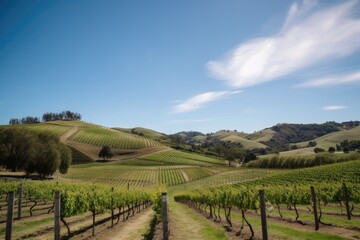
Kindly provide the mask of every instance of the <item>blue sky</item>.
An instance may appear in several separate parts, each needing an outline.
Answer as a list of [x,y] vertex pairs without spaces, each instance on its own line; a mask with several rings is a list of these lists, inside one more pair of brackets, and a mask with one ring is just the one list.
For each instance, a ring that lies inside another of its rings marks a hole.
[[74,111],[82,114],[83,120],[110,127],[146,127],[165,133],[173,133],[184,130],[211,132],[223,129],[235,129],[247,132],[252,132],[280,123],[319,123],[330,121],[360,120],[360,1],[289,1],[285,0],[269,1],[193,0],[175,1],[66,1],[0,0],[0,124],[7,124],[10,118],[20,118],[28,115],[41,117],[44,112]]

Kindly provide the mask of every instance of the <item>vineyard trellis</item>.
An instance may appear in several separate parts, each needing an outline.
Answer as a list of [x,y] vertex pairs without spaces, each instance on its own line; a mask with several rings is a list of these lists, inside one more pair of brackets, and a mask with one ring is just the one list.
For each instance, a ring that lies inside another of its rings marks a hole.
[[[96,184],[70,184],[64,183],[24,182],[0,182],[0,193],[2,197],[11,193],[18,195],[19,187],[21,184],[24,197],[34,204],[29,208],[31,217],[33,209],[40,203],[47,207],[47,201],[52,203],[47,212],[49,214],[54,211],[55,201],[54,197],[56,192],[60,192],[60,210],[59,214],[60,220],[66,228],[68,237],[72,236],[73,232],[71,231],[70,226],[66,219],[73,216],[81,215],[88,212],[92,213],[93,219],[92,227],[95,234],[95,215],[111,210],[111,221],[113,226],[113,220],[116,219],[118,224],[121,214],[124,221],[135,214],[135,212],[140,212],[141,208],[145,208],[153,204],[153,209],[160,209],[161,199],[161,192],[165,191],[165,186],[157,186],[145,189],[141,189],[114,188],[110,189],[109,186]],[[114,214],[114,209],[118,209],[118,213]]]
[[[248,185],[237,185],[206,189],[187,192],[175,196],[175,200],[181,202],[185,203],[189,206],[205,212],[208,207],[210,209],[209,218],[214,218],[214,221],[219,222],[222,220],[221,215],[221,208],[224,212],[224,217],[230,227],[232,227],[231,214],[232,208],[238,208],[241,212],[242,224],[236,235],[241,235],[245,223],[249,227],[251,234],[251,238],[255,235],[251,224],[246,217],[246,211],[251,210],[259,210],[259,190],[264,189],[267,202],[272,205],[276,205],[280,217],[282,218],[280,204],[286,205],[288,209],[293,209],[296,215],[295,222],[303,224],[299,217],[298,205],[308,205],[313,204],[309,184],[304,184],[300,185],[294,184],[265,186],[250,184]],[[360,188],[358,184],[348,183],[347,185],[332,182],[334,183],[321,183],[315,187],[317,198],[317,204],[319,208],[319,214],[318,221],[324,224],[321,220],[322,213],[321,208],[329,203],[335,203],[341,205],[352,205],[346,218],[350,219],[349,214],[351,215],[356,205],[360,203]]]

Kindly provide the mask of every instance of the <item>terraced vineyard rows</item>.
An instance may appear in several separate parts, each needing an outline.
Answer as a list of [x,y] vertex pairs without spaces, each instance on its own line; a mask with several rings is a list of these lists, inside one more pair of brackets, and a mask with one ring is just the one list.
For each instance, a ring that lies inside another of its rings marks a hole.
[[116,186],[126,186],[129,184],[130,187],[142,187],[157,184],[164,184],[168,186],[181,184],[187,182],[183,174],[184,173],[188,176],[188,180],[190,181],[211,176],[224,170],[223,168],[187,166],[167,166],[147,167],[127,166],[115,164],[107,164],[102,165],[81,165],[72,167],[66,175],[57,174],[56,177],[80,181],[100,183],[107,183]]
[[197,154],[194,154],[180,151],[172,150],[166,150],[168,151],[163,151],[147,155],[140,158],[141,159],[151,161],[158,161],[170,164],[179,165],[198,165],[207,166],[216,165],[220,166],[222,165],[226,165],[226,161],[222,160],[208,157]]
[[269,177],[255,182],[255,184],[268,184],[272,185],[277,184],[288,184],[297,183],[301,184],[325,182],[341,182],[356,183],[360,183],[360,160],[351,161],[342,163],[338,163],[316,167],[295,170],[289,171],[285,173]]
[[[69,126],[64,126],[52,124],[41,123],[37,124],[24,124],[20,126],[31,131],[38,132],[36,133],[47,131],[45,132],[49,132],[57,136],[60,136],[67,132],[67,131],[71,129],[71,127]],[[11,127],[16,127],[14,126],[8,126]]]
[[[188,182],[186,185],[180,185],[175,187],[177,191],[189,190],[194,189],[200,189],[204,187],[204,186],[209,187],[218,187],[227,185],[240,184],[257,180],[269,177],[274,175],[281,174],[289,171],[285,170],[278,170],[270,169],[272,170],[258,169],[253,169],[242,168],[235,170],[227,170],[220,172],[218,172],[213,175],[209,177],[203,178],[195,178],[202,173],[197,173],[193,179],[197,181]],[[182,170],[185,171],[196,171],[196,169]],[[188,176],[192,174],[189,172]]]
[[123,132],[105,128],[97,127],[85,127],[69,138],[69,141],[98,146],[100,147],[106,145],[110,146],[111,148],[128,149],[136,149],[158,147],[165,147],[158,142],[154,140],[144,138],[137,135],[125,133]]

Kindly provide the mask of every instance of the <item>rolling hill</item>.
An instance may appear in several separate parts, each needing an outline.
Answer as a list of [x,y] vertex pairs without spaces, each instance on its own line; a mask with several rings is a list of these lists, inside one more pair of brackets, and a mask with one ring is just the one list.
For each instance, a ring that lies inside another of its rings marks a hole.
[[59,137],[59,140],[71,147],[75,156],[76,162],[89,162],[90,158],[93,161],[98,159],[98,154],[102,146],[109,145],[113,150],[115,160],[131,156],[136,156],[150,153],[167,147],[161,143],[153,139],[125,132],[120,131],[89,123],[80,121],[52,121],[48,122],[33,124],[26,124],[6,126],[2,126],[0,127],[17,128],[22,128],[37,132],[48,132]]
[[[317,147],[322,148],[326,150],[330,147],[334,147],[341,142],[347,139],[348,140],[359,140],[360,138],[360,126],[354,128],[346,130],[343,130],[332,133],[316,138],[311,141],[313,141],[317,142],[316,148]],[[315,147],[307,147],[308,143],[308,141],[304,142],[301,142],[293,144],[301,148],[299,149],[283,152],[281,152],[281,154],[286,155],[286,154],[293,155],[305,155],[312,154],[315,152],[313,151]]]

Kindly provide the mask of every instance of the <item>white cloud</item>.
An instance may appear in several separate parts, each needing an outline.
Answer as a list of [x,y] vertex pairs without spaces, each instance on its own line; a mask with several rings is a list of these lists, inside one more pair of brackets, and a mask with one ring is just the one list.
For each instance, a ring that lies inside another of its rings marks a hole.
[[347,108],[346,106],[338,105],[330,105],[332,106],[327,106],[323,107],[323,110],[328,111],[341,110]]
[[185,101],[179,103],[175,105],[173,109],[173,113],[180,113],[192,111],[198,109],[202,107],[207,103],[219,100],[229,95],[240,93],[242,91],[223,91],[219,92],[207,92],[200,94],[197,95]]
[[288,13],[282,29],[276,35],[268,37],[254,39],[241,44],[228,54],[228,55],[223,61],[211,61],[207,63],[210,73],[215,77],[226,81],[228,85],[235,87],[247,87],[271,81],[322,61],[326,61],[331,60],[349,55],[360,48],[360,19],[353,17],[352,11],[358,7],[358,1],[350,1],[320,10],[315,11],[316,2],[312,1],[304,1],[301,6],[293,4]]
[[339,85],[343,84],[360,83],[360,71],[355,71],[355,72],[339,75],[329,76],[321,78],[313,79],[305,82],[301,84],[297,85],[297,87],[325,87]]

